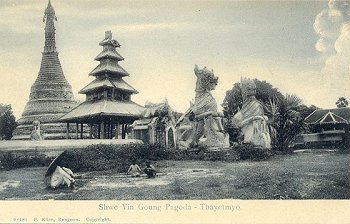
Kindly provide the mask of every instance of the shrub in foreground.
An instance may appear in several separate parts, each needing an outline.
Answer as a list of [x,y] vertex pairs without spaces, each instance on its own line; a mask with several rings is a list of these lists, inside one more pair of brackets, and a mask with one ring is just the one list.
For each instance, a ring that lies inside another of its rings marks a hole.
[[[155,161],[160,160],[188,160],[211,161],[221,161],[232,162],[240,160],[252,160],[256,161],[268,159],[271,155],[270,150],[259,148],[248,144],[238,145],[228,150],[208,151],[204,150],[190,151],[187,150],[169,149],[160,144],[139,144],[117,145],[106,145],[99,144],[95,145],[91,145],[86,148],[80,149],[73,149],[63,152],[57,160],[57,165],[68,167],[75,172],[80,171],[92,171],[116,169],[117,172],[125,172],[134,159],[140,166],[147,160]],[[26,152],[19,155],[13,152],[9,152],[0,154],[0,165],[6,169],[10,169],[26,167],[41,166],[48,166],[53,159],[45,155],[33,152],[31,153]]]
[[48,166],[51,162],[53,159],[53,157],[50,157],[43,154],[41,154],[35,151],[36,152],[0,152],[0,169],[4,169],[8,170],[12,169],[28,167],[37,167]]
[[240,160],[247,160],[260,161],[269,159],[273,154],[271,149],[264,148],[250,144],[243,144],[236,146],[234,149],[237,153],[239,156]]
[[63,153],[60,158],[59,164],[70,168],[74,171],[99,170],[104,170],[115,169],[119,172],[125,172],[134,159],[140,164],[147,160],[162,160],[169,159],[169,152],[162,145],[156,144],[131,144],[118,146],[114,145],[104,145],[98,144],[96,145],[91,145],[84,149],[80,149],[68,150]]

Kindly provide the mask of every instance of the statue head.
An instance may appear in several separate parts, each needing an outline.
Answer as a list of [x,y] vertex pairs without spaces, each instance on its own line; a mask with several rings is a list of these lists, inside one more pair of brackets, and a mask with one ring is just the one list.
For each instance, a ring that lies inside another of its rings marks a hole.
[[241,78],[240,86],[242,93],[243,101],[248,97],[255,96],[256,92],[256,85],[254,81],[248,78]]
[[34,130],[36,130],[40,129],[40,121],[38,120],[34,120],[33,123]]
[[197,75],[196,91],[209,91],[214,90],[216,86],[218,83],[218,77],[215,76],[213,70],[208,70],[205,66],[203,69],[199,69],[197,65],[196,64],[194,70],[196,77]]

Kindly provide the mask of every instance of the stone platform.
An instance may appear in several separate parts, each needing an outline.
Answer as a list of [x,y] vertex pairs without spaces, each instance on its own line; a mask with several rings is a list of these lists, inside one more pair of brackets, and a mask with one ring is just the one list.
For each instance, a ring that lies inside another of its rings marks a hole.
[[[44,123],[40,124],[41,132],[42,135],[45,140],[61,140],[67,139],[67,125],[64,123],[54,123],[50,122],[52,123]],[[33,124],[20,124],[14,131],[13,135],[12,140],[31,140],[31,132],[33,129]],[[71,139],[75,139],[76,137],[76,129],[75,124],[72,124],[69,129],[69,138]],[[83,132],[83,138],[89,138],[89,132],[90,128],[86,125],[84,125]],[[79,131],[79,139],[80,137],[80,129]]]

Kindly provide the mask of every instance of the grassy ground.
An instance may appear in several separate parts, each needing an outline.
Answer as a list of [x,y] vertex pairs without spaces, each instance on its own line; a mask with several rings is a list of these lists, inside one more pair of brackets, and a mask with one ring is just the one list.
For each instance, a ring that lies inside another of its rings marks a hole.
[[276,156],[268,161],[258,162],[247,161],[230,163],[224,162],[196,161],[160,161],[155,164],[161,173],[155,179],[137,178],[131,178],[123,174],[117,173],[113,170],[105,171],[80,173],[81,177],[77,179],[78,189],[62,189],[54,190],[46,188],[43,182],[43,178],[46,168],[42,167],[18,169],[6,171],[0,171],[0,199],[7,200],[45,199],[80,200],[136,199],[140,200],[147,199],[227,199],[231,198],[238,199],[350,199],[350,154],[320,152],[318,153],[300,153],[282,156]]

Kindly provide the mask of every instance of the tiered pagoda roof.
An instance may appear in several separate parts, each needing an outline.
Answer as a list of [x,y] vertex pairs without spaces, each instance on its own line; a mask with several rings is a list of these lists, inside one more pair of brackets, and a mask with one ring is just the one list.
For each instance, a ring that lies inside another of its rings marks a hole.
[[107,73],[111,76],[115,75],[116,76],[129,76],[129,75],[126,70],[125,70],[119,65],[115,59],[106,57],[110,55],[105,55],[105,59],[102,61],[100,63],[91,73],[90,71],[90,75],[95,76],[102,75]]
[[66,122],[86,121],[94,119],[97,117],[107,116],[116,119],[130,118],[127,120],[139,118],[144,108],[141,106],[131,101],[131,95],[138,93],[133,87],[123,80],[123,77],[129,76],[128,72],[123,69],[117,62],[124,60],[124,59],[116,50],[116,48],[121,46],[116,40],[112,39],[112,35],[111,31],[106,31],[105,35],[105,39],[100,42],[99,45],[103,46],[103,51],[94,59],[101,63],[88,75],[95,76],[95,80],[94,80],[82,89],[81,89],[79,93],[86,94],[86,101],[62,117],[60,120]]
[[89,84],[81,90],[78,92],[84,94],[95,90],[102,87],[108,87],[117,89],[128,92],[137,94],[139,92],[132,87],[132,86],[127,83],[122,79],[113,79],[107,78],[109,79],[96,79]]
[[59,118],[77,105],[76,101],[74,99],[71,86],[67,81],[64,75],[58,56],[58,52],[56,51],[55,30],[54,21],[57,21],[54,10],[49,0],[44,16],[45,28],[45,44],[38,76],[31,88],[29,99],[22,114],[22,116],[18,121],[19,126],[15,129],[13,139],[30,139],[30,134],[33,127],[33,121],[39,121],[41,124],[41,128],[45,137],[50,139],[65,138],[66,132],[66,127],[58,122]]
[[97,76],[103,74],[108,74],[108,76],[113,77],[118,77],[129,76],[128,72],[121,67],[117,62],[121,61],[125,59],[116,51],[117,46],[119,49],[120,45],[116,40],[112,39],[112,35],[111,31],[106,31],[105,35],[105,39],[100,42],[98,45],[103,46],[103,50],[100,54],[95,57],[95,60],[100,62],[100,64],[88,75]]

